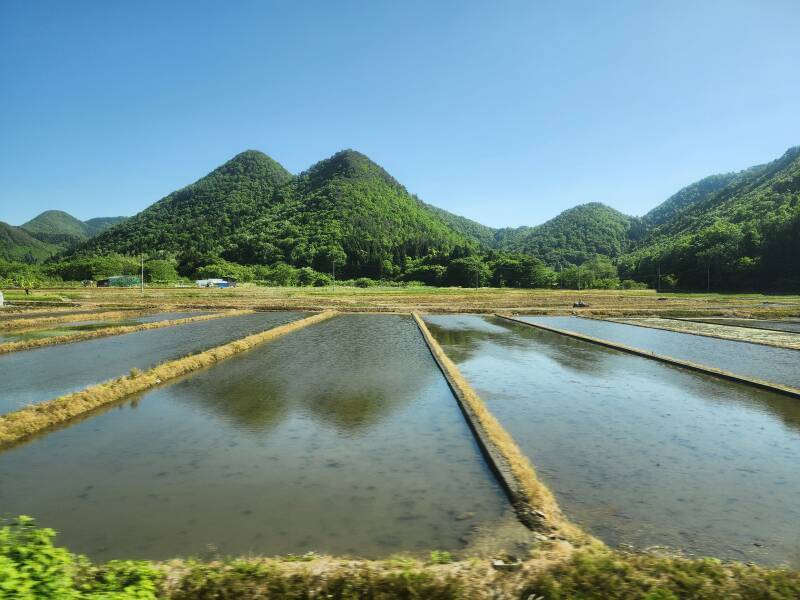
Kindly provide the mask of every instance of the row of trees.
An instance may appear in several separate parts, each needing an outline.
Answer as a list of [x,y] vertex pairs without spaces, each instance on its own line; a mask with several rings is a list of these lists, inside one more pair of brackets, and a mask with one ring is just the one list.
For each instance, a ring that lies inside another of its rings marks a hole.
[[[561,287],[570,289],[631,287],[631,282],[620,282],[615,266],[606,258],[596,257],[584,264],[555,271],[538,259],[527,255],[495,251],[480,255],[467,247],[460,247],[445,255],[434,251],[419,259],[406,258],[402,267],[393,269],[392,276],[381,279],[362,277],[357,279],[349,278],[351,284],[365,286],[379,282],[384,283],[416,283],[433,286],[545,288]],[[323,286],[332,284],[334,271],[339,280],[347,278],[347,272],[341,268],[345,258],[332,258],[327,272],[307,266],[298,267],[282,262],[270,265],[245,265],[212,255],[189,257],[144,257],[144,281],[153,284],[169,284],[203,278],[232,277],[241,282],[253,282],[277,286]],[[141,258],[111,254],[104,256],[84,256],[36,265],[0,261],[0,286],[35,287],[49,283],[94,281],[114,275],[138,275],[142,267]]]

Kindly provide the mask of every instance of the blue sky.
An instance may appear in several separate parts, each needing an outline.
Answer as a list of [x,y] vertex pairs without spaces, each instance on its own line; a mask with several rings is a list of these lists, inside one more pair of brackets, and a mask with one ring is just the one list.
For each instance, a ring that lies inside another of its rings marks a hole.
[[49,208],[63,209],[80,218],[136,213],[173,190],[190,183],[246,148],[261,149],[295,173],[345,147],[364,152],[426,201],[493,226],[537,224],[576,204],[598,200],[630,214],[643,214],[679,188],[709,174],[737,170],[774,159],[800,141],[800,1],[786,0],[557,2],[533,1],[283,1],[221,2],[23,1],[0,0],[0,219],[17,225]]

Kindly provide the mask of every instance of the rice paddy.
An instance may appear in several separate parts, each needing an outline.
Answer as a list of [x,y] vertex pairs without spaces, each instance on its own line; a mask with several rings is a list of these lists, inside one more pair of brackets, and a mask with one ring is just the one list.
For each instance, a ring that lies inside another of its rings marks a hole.
[[[464,314],[466,297],[483,313],[529,306],[529,319],[798,388],[798,351],[604,321],[558,316],[564,296],[510,292],[503,297],[463,290],[420,297],[397,291],[283,293],[280,298],[224,290],[171,292],[119,307],[119,291],[103,291],[108,308],[24,311],[15,318],[3,313],[0,348],[20,341],[44,346],[0,355],[0,480],[15,484],[0,486],[0,518],[27,513],[60,532],[63,544],[94,559],[200,557],[321,553],[375,560],[401,554],[448,556],[570,556],[574,548],[615,548],[800,566],[799,496],[800,418],[798,401],[492,317]],[[655,314],[664,302],[649,296],[590,294],[594,312],[616,318]],[[721,327],[713,311],[737,310],[771,323],[777,314],[748,298],[710,297],[691,317]],[[447,315],[409,316],[410,308],[446,308]],[[691,300],[673,297],[673,314],[690,311]],[[346,310],[342,314],[304,312],[325,306]],[[774,310],[790,313],[794,298]]]

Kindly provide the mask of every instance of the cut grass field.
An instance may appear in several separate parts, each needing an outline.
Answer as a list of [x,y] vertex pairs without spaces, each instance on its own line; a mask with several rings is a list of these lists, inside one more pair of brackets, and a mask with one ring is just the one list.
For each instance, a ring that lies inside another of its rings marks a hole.
[[[279,288],[245,285],[233,289],[177,288],[146,288],[143,297],[138,289],[114,288],[68,288],[40,291],[84,305],[123,305],[143,307],[173,306],[179,308],[250,308],[276,310],[313,310],[421,312],[470,312],[483,313],[506,312],[525,312],[529,314],[581,314],[603,316],[706,316],[773,317],[800,316],[800,295],[656,293],[652,290],[537,290],[502,288],[368,287]],[[587,308],[573,310],[573,303],[580,299],[589,304]]]
[[130,395],[144,391],[167,381],[219,362],[258,345],[334,316],[334,311],[327,311],[295,321],[195,354],[164,363],[146,371],[132,370],[129,376],[124,376],[69,394],[47,401],[35,404],[0,417],[0,449],[14,444],[32,435],[70,420],[109,403],[118,401]]

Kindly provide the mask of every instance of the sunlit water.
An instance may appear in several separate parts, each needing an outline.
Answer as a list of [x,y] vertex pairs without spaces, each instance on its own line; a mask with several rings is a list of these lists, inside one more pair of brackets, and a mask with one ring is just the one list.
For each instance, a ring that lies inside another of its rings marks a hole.
[[470,542],[475,530],[509,518],[508,503],[485,464],[453,397],[411,318],[402,316],[344,315],[290,334],[90,418],[0,454],[0,509],[5,515],[28,514],[61,532],[60,542],[97,559],[255,553],[280,554],[313,551],[374,557],[401,551],[457,550]]
[[0,414],[19,409],[27,404],[46,400],[124,375],[133,368],[146,369],[162,362],[200,351],[301,318],[304,313],[284,312],[280,313],[260,313],[220,318],[160,329],[144,331],[0,355]]
[[472,316],[426,316],[434,336],[534,463],[546,483],[552,488],[568,517],[612,545],[629,544],[640,548],[661,545],[696,554],[760,562],[800,564],[800,401],[724,381],[552,333],[490,317]]
[[520,319],[591,336],[672,357],[709,366],[739,374],[793,387],[800,388],[800,351],[743,342],[708,337],[612,322],[575,317],[524,317]]

